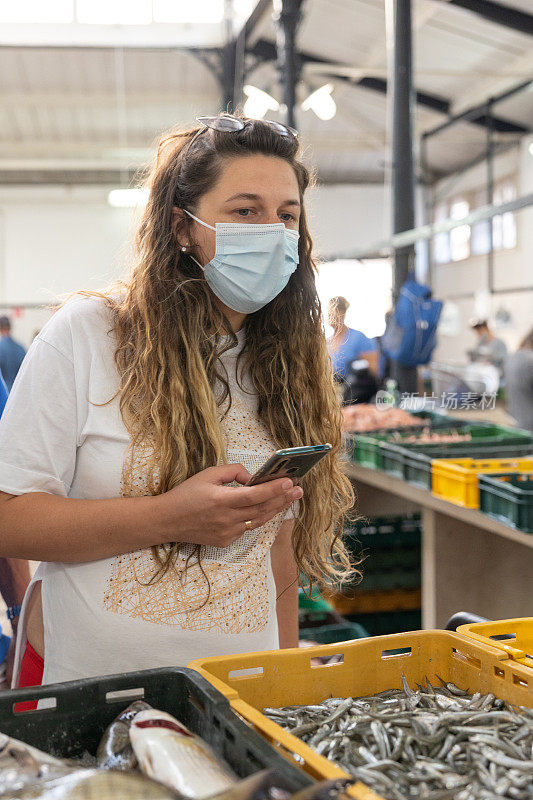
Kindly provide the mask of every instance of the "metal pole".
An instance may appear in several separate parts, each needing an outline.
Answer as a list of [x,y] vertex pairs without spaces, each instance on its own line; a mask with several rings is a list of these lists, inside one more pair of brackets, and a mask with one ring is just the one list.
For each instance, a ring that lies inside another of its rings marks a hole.
[[[412,45],[411,0],[394,0],[394,60],[393,93],[392,154],[393,167],[392,180],[393,234],[412,229],[415,223],[414,188],[415,182],[413,160],[413,117],[414,97],[412,81]],[[398,299],[401,287],[406,280],[409,272],[414,269],[414,244],[394,249],[394,273],[393,292],[394,302]],[[417,369],[392,362],[392,373],[397,382],[399,391],[403,392],[416,393],[418,389]]]
[[224,44],[221,55],[221,86],[223,95],[222,100],[222,110],[232,113],[235,109],[235,87],[236,65],[236,43],[233,28],[233,0],[225,0],[224,7]]
[[286,111],[286,124],[292,127],[296,127],[295,121],[296,89],[300,73],[299,57],[296,51],[296,36],[301,16],[300,7],[303,0],[282,0],[280,12],[274,17],[277,22],[277,63],[282,87],[283,101]]
[[[486,202],[489,206],[493,205],[494,199],[494,128],[492,110],[493,104],[490,99],[487,105],[487,194]],[[488,289],[491,295],[494,290],[494,252],[493,229],[493,219],[488,221],[489,246],[487,255],[488,277]]]
[[[430,184],[428,155],[426,138],[422,135],[420,143],[419,172],[420,172],[419,183],[420,189],[422,193],[422,211],[423,215],[422,224],[430,224],[433,219],[432,192]],[[426,272],[424,279],[432,288],[432,268],[431,264],[432,254],[432,239],[427,239],[422,243],[421,250],[424,253]]]

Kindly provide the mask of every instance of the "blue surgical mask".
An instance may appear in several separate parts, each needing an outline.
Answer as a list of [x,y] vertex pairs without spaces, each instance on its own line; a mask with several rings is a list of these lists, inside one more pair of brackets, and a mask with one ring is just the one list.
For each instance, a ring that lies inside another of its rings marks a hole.
[[204,226],[215,231],[215,257],[204,267],[193,258],[204,272],[206,280],[213,292],[226,306],[240,313],[253,313],[266,305],[284,289],[298,265],[298,232],[287,228],[282,224],[217,223],[215,228],[186,211],[184,212]]

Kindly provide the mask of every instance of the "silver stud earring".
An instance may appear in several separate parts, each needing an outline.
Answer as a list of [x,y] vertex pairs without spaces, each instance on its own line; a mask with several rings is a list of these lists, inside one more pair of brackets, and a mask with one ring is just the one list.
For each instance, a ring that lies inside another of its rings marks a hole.
[[182,252],[186,252],[187,250],[187,246],[182,246],[181,249]]

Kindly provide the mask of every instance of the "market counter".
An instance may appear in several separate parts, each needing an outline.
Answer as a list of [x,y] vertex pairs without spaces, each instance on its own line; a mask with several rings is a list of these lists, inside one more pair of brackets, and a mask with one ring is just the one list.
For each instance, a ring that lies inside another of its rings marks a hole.
[[422,516],[422,624],[425,629],[443,628],[454,612],[465,609],[490,619],[500,619],[531,615],[533,608],[533,535],[518,531],[476,510],[464,508],[433,496],[430,492],[386,473],[351,463],[346,465],[346,473],[354,482],[357,492],[359,513],[364,516],[391,514],[420,511]]

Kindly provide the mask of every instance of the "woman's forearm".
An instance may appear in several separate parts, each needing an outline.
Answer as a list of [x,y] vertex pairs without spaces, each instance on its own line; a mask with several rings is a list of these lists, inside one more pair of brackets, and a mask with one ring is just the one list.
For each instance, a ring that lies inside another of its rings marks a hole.
[[271,550],[271,561],[276,587],[277,602],[276,606],[279,634],[280,649],[298,647],[298,572],[293,552],[291,539],[293,524],[292,520],[286,520],[282,525]]
[[99,500],[87,500],[69,499],[41,492],[36,492],[16,496],[0,493],[0,557],[47,561],[70,562],[95,561],[174,539],[161,520],[158,503],[159,497],[122,498]]

